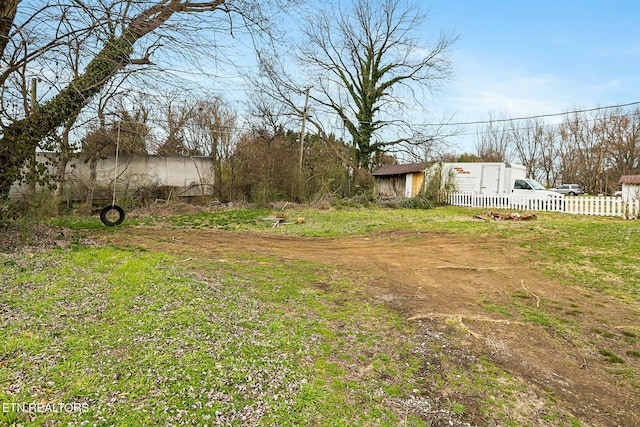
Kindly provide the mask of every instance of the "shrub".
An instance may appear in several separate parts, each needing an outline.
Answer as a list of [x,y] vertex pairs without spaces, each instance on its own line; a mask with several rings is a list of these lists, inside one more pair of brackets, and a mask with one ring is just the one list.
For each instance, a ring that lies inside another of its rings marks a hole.
[[432,209],[434,206],[434,204],[430,197],[425,194],[420,194],[413,198],[404,198],[399,201],[398,207],[402,208],[413,209]]

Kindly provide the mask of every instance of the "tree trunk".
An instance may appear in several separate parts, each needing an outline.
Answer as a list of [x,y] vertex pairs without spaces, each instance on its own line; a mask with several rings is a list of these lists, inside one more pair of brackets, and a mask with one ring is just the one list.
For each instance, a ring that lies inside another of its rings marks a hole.
[[35,108],[30,115],[23,119],[15,121],[5,128],[0,149],[0,199],[7,197],[10,186],[19,176],[21,167],[28,159],[29,153],[35,151],[40,142],[50,135],[71,117],[78,115],[91,98],[96,95],[117,72],[131,63],[131,57],[136,41],[161,26],[177,12],[195,12],[207,10],[214,10],[224,3],[224,0],[201,2],[191,4],[177,0],[165,0],[150,7],[133,19],[118,37],[112,35],[103,48],[88,64],[83,74],[74,78],[68,86],[47,102]]
[[62,138],[60,142],[60,155],[58,160],[56,178],[56,187],[54,193],[54,199],[60,208],[62,205],[62,200],[64,189],[64,185],[66,178],[66,168],[68,163],[72,156],[72,151],[69,139],[69,135],[73,126],[76,123],[77,115],[66,122],[62,134]]
[[17,6],[20,0],[3,0],[2,4],[0,7],[0,56],[2,56],[5,48],[9,40],[9,37],[17,11]]
[[[4,200],[8,199],[9,192],[12,184],[15,180],[14,178],[8,179],[4,179],[4,168],[10,169],[12,163],[10,155],[5,147],[0,147],[0,165],[2,168],[3,172],[0,172],[0,203]],[[16,176],[15,174],[11,176]]]
[[70,159],[70,154],[62,152],[60,156],[57,166],[56,179],[56,186],[54,192],[54,199],[56,202],[58,207],[61,207],[63,202],[64,185],[66,178],[66,168],[68,163]]
[[90,160],[90,173],[89,186],[86,200],[84,209],[85,213],[90,214],[92,210],[96,184],[97,180],[97,166],[98,158],[94,155]]

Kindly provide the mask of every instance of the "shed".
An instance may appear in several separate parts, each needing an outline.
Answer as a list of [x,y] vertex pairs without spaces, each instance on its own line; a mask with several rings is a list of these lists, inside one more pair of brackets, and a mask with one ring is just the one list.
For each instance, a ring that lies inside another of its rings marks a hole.
[[618,183],[622,185],[622,197],[625,202],[627,202],[640,199],[640,175],[624,175],[619,179]]
[[378,195],[382,198],[397,198],[402,197],[411,198],[416,196],[423,187],[425,179],[425,171],[428,165],[425,163],[412,163],[410,164],[402,164],[386,165],[381,167],[372,173],[375,180]]

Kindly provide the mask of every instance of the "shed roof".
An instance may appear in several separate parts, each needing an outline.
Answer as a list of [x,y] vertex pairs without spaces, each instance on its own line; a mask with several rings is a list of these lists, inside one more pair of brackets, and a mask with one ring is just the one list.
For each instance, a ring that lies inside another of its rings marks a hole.
[[424,172],[427,166],[427,163],[413,163],[409,164],[402,164],[386,165],[381,167],[372,173],[373,176],[380,176],[401,175],[411,173]]
[[639,184],[640,186],[640,175],[624,175],[620,177],[619,184]]

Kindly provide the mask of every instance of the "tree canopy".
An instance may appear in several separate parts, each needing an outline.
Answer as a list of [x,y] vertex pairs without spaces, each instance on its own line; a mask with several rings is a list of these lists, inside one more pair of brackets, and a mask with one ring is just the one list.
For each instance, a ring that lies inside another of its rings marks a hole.
[[[0,145],[0,197],[6,197],[12,183],[20,177],[22,166],[32,153],[49,138],[69,119],[77,117],[80,111],[120,72],[141,65],[152,65],[151,58],[155,51],[174,42],[181,27],[176,21],[185,22],[189,16],[207,14],[219,19],[203,19],[208,29],[233,28],[232,16],[240,17],[238,26],[254,26],[258,32],[267,30],[268,21],[262,14],[262,7],[243,1],[220,0],[208,1],[158,0],[151,2],[140,2],[129,0],[91,1],[84,2],[66,1],[48,2],[44,5],[8,0],[0,10],[0,52],[2,95],[2,107]],[[54,74],[50,88],[54,92],[41,102],[36,102],[35,95],[28,86],[29,75],[44,76]],[[72,58],[78,61],[78,72],[72,75],[63,73]],[[73,50],[82,44],[86,48]],[[91,51],[85,46],[98,47]]]
[[[442,34],[432,43],[428,43],[420,33],[426,27],[427,15],[421,11],[418,3],[410,4],[396,0],[358,0],[349,5],[318,11],[306,21],[297,55],[306,80],[297,87],[307,86],[309,95],[316,111],[337,117],[338,126],[344,128],[351,137],[354,151],[353,162],[356,167],[369,169],[377,164],[377,159],[386,151],[396,149],[399,145],[424,142],[406,119],[406,109],[415,108],[425,111],[423,91],[431,92],[438,89],[443,82],[451,77],[451,64],[447,52],[457,37]],[[295,102],[295,78],[284,76],[289,67],[275,68],[273,57],[265,57],[264,68],[271,85],[274,96],[284,100],[301,113]],[[320,118],[312,117],[309,121],[318,128],[324,128]]]

